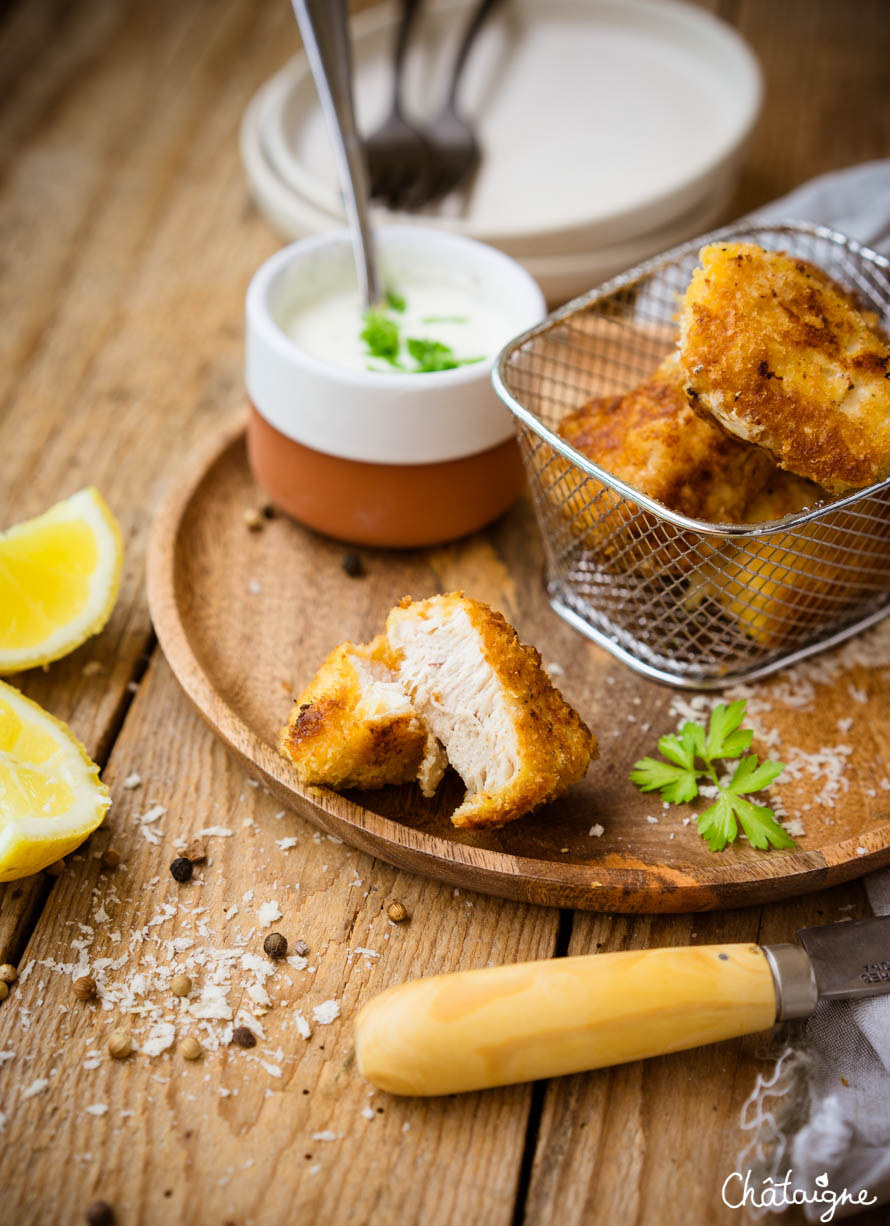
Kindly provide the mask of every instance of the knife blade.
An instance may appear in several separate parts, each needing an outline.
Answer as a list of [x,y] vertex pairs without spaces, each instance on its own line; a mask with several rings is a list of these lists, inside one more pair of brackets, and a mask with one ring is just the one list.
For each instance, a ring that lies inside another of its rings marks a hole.
[[809,1016],[820,1000],[855,999],[890,993],[890,920],[890,916],[835,923],[800,930],[799,943],[710,945],[565,957],[421,978],[391,988],[370,1000],[357,1015],[355,1033],[358,1070],[378,1088],[397,1094],[415,1096],[457,1093],[593,1069],[703,1045],[769,1028],[776,1022]]

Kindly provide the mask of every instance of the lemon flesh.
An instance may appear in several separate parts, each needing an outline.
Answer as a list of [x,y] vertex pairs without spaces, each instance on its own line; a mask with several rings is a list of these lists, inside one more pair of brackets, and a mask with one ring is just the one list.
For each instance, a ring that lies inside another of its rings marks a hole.
[[31,875],[69,854],[102,822],[110,802],[108,788],[98,777],[98,768],[66,725],[9,685],[0,680],[0,883]]
[[104,626],[115,603],[119,587],[122,556],[121,536],[116,520],[96,489],[90,487],[59,503],[40,516],[16,526],[0,536],[0,674],[16,672],[53,661],[69,653]]

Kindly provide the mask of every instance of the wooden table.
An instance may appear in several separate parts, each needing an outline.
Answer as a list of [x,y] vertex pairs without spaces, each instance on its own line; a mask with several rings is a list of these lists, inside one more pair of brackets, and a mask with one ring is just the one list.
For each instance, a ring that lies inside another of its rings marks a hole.
[[[250,95],[298,42],[287,3],[244,0],[83,0],[78,6],[21,0],[6,9],[0,29],[2,314],[0,381],[0,524],[12,524],[90,482],[99,486],[120,517],[127,545],[122,594],[108,629],[69,658],[16,683],[72,726],[104,769],[115,802],[105,825],[57,879],[41,876],[0,888],[0,958],[32,969],[0,1008],[1,1218],[9,1223],[78,1223],[96,1197],[113,1204],[118,1223],[469,1223],[575,1226],[746,1221],[720,1204],[720,1188],[743,1141],[736,1121],[757,1074],[769,1070],[760,1037],[584,1076],[442,1101],[404,1101],[371,1094],[352,1066],[351,1018],[367,995],[413,974],[575,952],[722,940],[787,940],[801,924],[853,914],[864,906],[858,885],[767,908],[689,917],[631,918],[564,913],[474,896],[406,875],[320,836],[251,785],[187,705],[153,638],[142,581],[146,542],[154,510],[188,449],[211,434],[242,401],[242,299],[249,275],[279,244],[248,199],[237,151],[237,122]],[[887,95],[887,10],[882,0],[716,0],[710,5],[751,39],[765,66],[769,91],[733,214],[771,198],[817,172],[890,153]],[[144,972],[145,1001],[157,999],[161,940],[218,947],[257,930],[256,906],[277,898],[287,935],[307,941],[315,976],[277,971],[260,1047],[252,1054],[230,1046],[189,1065],[173,1050],[116,1064],[104,1051],[117,1012],[73,1000],[68,976],[51,967],[78,959],[75,941],[88,941],[90,957],[122,958],[120,982]],[[210,826],[234,831],[209,840],[210,858],[183,907],[139,937],[141,928],[185,897],[167,872],[176,833],[190,836]],[[339,1001],[342,1016],[301,1039],[293,1017],[330,998]],[[168,810],[156,845],[132,819],[156,802]],[[112,844],[124,858],[119,870],[100,874],[99,853]],[[394,897],[406,903],[411,922],[391,925],[384,907]],[[859,1220],[890,1221],[886,1211]]]

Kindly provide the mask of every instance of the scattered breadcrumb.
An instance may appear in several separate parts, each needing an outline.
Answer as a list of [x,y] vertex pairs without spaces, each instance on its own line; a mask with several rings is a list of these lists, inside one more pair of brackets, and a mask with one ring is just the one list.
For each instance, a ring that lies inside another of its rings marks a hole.
[[257,913],[260,923],[265,927],[277,921],[282,918],[282,913],[278,905],[277,901],[271,900],[261,904],[257,911]]
[[37,1078],[26,1088],[21,1091],[21,1099],[27,1100],[41,1093],[45,1092],[49,1085],[48,1079],[44,1078]]
[[316,1022],[321,1025],[330,1024],[340,1016],[340,1010],[339,1003],[334,999],[329,999],[313,1007],[312,1012],[313,1017]]

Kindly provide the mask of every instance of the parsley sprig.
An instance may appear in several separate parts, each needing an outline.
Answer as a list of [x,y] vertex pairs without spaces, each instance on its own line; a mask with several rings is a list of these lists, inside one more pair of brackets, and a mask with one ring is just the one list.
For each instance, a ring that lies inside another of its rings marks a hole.
[[[689,803],[699,795],[699,779],[706,778],[717,790],[717,798],[714,804],[697,816],[698,829],[712,851],[720,851],[737,838],[740,825],[749,842],[759,850],[795,848],[795,842],[778,823],[771,808],[757,804],[746,798],[770,785],[785,769],[782,763],[768,759],[760,764],[756,754],[746,755],[753,739],[753,730],[742,728],[747,702],[740,700],[727,705],[720,704],[713,710],[707,727],[693,722],[685,723],[678,734],[669,734],[659,738],[658,748],[665,761],[650,756],[637,761],[629,779],[643,792],[659,791],[664,802],[671,804]],[[729,782],[723,783],[718,774],[717,763],[739,760]]]
[[[365,311],[362,330],[359,335],[366,347],[368,356],[385,362],[395,369],[410,373],[426,373],[453,369],[483,361],[484,357],[458,358],[450,345],[429,338],[407,337],[404,341],[404,354],[400,321],[395,317],[406,312],[406,298],[389,288],[385,295],[385,304]],[[423,322],[466,322],[465,317],[426,317]]]

